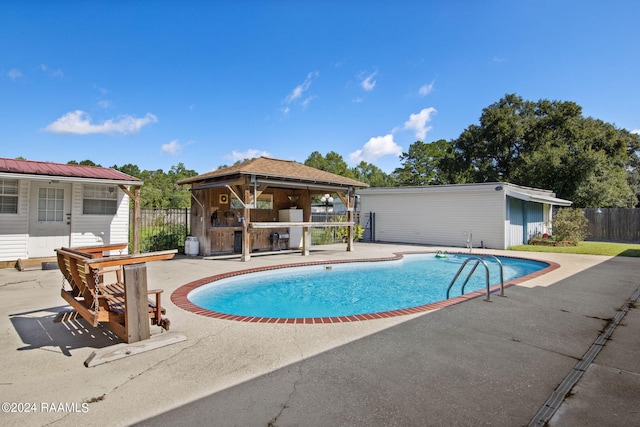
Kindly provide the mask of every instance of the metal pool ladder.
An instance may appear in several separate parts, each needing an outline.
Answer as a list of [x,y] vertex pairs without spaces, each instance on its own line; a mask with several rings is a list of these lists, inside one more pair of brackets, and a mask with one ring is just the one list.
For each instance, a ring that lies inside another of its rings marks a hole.
[[485,259],[489,258],[494,260],[498,263],[500,271],[500,292],[499,296],[504,296],[504,283],[503,266],[500,260],[496,256],[490,255],[483,256],[472,256],[467,258],[463,263],[451,282],[447,290],[446,298],[450,299],[450,291],[452,287],[458,279],[467,264],[472,261],[476,261],[462,285],[461,291],[461,295],[464,295],[464,290],[466,285],[477,268],[481,264],[485,267],[486,275],[486,294],[485,301],[491,301],[490,296],[490,278],[489,267]]

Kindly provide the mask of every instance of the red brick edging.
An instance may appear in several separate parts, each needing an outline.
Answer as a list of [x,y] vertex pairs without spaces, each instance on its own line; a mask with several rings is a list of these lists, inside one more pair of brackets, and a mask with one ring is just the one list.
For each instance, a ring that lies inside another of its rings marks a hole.
[[[257,272],[280,269],[284,268],[359,262],[376,262],[397,260],[402,259],[404,254],[426,254],[434,252],[404,252],[395,253],[393,257],[350,260],[338,260],[307,262],[286,264],[264,267],[258,267],[224,273],[200,279],[181,286],[172,293],[171,300],[176,306],[193,313],[207,317],[226,320],[257,323],[316,324],[340,323],[387,318],[436,310],[450,306],[485,295],[487,290],[481,290],[445,300],[414,307],[375,313],[333,317],[299,318],[280,318],[241,316],[212,311],[193,304],[187,297],[192,290],[209,283],[226,278]],[[506,288],[542,275],[561,267],[558,263],[547,261],[540,261],[549,264],[546,268],[524,276],[511,280],[504,284]],[[496,285],[490,288],[491,293],[499,292],[500,286]],[[502,257],[523,259],[524,258],[499,255]]]

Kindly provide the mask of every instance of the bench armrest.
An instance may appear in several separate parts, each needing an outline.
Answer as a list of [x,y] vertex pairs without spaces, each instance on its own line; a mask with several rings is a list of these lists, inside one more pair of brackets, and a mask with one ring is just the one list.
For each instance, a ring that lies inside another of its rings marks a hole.
[[92,254],[103,253],[101,252],[116,250],[121,250],[125,249],[128,245],[127,243],[123,243],[119,244],[114,244],[100,245],[86,246],[70,248],[77,251]]
[[119,266],[144,263],[152,261],[155,261],[172,259],[177,252],[177,250],[171,250],[137,254],[112,256],[100,258],[88,259],[84,261],[87,266],[100,269],[106,267]]

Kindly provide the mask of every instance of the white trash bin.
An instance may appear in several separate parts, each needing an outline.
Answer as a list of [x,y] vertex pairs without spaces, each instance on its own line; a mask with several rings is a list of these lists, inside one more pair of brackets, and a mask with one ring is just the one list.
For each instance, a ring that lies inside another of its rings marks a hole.
[[186,238],[185,245],[185,254],[191,256],[197,256],[199,252],[199,242],[197,237],[192,237],[190,236]]

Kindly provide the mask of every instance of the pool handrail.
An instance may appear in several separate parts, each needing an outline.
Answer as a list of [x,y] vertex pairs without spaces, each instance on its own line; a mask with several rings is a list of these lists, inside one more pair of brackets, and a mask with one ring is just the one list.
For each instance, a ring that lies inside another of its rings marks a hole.
[[471,256],[466,259],[461,266],[451,282],[447,290],[446,299],[450,299],[450,290],[459,277],[466,265],[466,264],[475,259],[476,262],[467,276],[461,288],[461,295],[464,295],[464,289],[479,264],[481,263],[485,266],[486,276],[486,294],[485,301],[490,301],[490,274],[488,265],[484,259],[488,258],[492,258],[498,263],[500,271],[500,296],[504,297],[504,279],[502,262],[494,255],[483,255],[479,256]]
[[498,263],[500,272],[500,292],[499,296],[504,297],[504,280],[503,265],[502,263],[497,256],[491,255],[483,255],[483,258],[490,258],[494,260]]

